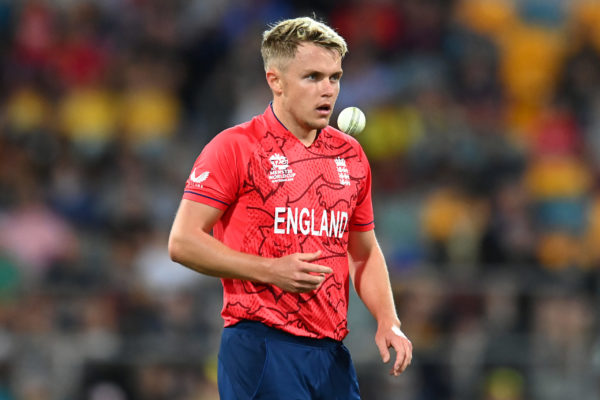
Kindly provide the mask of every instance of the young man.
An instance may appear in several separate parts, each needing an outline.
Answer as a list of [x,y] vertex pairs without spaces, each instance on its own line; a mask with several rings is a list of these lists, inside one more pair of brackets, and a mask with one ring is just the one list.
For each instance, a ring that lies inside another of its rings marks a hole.
[[193,167],[169,238],[169,250],[173,260],[201,273],[222,278],[224,301],[222,313],[225,323],[219,355],[219,388],[221,399],[359,399],[360,395],[352,361],[342,342],[347,333],[347,313],[350,276],[357,292],[379,324],[374,338],[384,363],[390,359],[389,347],[395,349],[396,357],[390,374],[399,375],[412,359],[412,345],[400,330],[385,261],[374,234],[370,171],[366,157],[357,141],[328,125],[340,89],[341,63],[347,50],[345,41],[329,27],[310,18],[298,18],[281,22],[264,33],[261,49],[268,83],[273,93],[273,100],[264,113],[245,123],[221,132],[202,150]]

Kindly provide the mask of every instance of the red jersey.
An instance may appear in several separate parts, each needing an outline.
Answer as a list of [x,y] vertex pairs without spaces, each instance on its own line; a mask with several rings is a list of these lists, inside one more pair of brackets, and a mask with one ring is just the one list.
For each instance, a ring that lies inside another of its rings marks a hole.
[[347,251],[349,230],[366,231],[374,228],[371,194],[371,175],[367,158],[358,142],[353,138],[329,126],[321,130],[313,143],[307,147],[285,128],[273,113],[272,107],[268,107],[264,114],[255,117],[250,121],[223,131],[207,144],[197,159],[187,181],[183,198],[199,202],[224,210],[224,214],[214,227],[212,235],[232,249],[247,253],[274,258],[298,252],[308,253],[322,250],[321,256],[315,263],[331,267],[333,271],[316,291],[300,294],[286,292],[275,286],[234,279],[222,279],[224,290],[223,316],[226,327],[245,319],[255,320],[296,335],[321,338],[328,337],[340,340],[347,335],[347,314],[349,290],[349,276]]

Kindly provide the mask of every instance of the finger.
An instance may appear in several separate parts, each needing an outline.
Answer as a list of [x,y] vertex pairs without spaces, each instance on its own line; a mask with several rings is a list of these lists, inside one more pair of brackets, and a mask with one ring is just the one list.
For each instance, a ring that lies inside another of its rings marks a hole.
[[382,343],[381,341],[376,342],[376,344],[378,348],[383,362],[386,363],[390,360],[390,354],[388,346],[385,342],[385,339]]
[[321,286],[323,282],[322,281],[317,283],[307,282],[300,283],[297,288],[296,292],[300,293],[304,293],[309,292],[316,290]]
[[408,365],[408,353],[406,347],[402,346],[402,349],[397,355],[395,366],[395,374],[396,376],[405,370]]
[[405,348],[406,354],[404,362],[401,367],[401,368],[400,372],[404,372],[408,367],[411,363],[412,359],[412,351],[410,343],[406,343],[408,344],[405,344]]
[[402,371],[406,370],[411,363],[412,361],[412,347],[410,344],[406,346],[407,350],[407,356],[405,361],[405,365],[403,365],[403,369]]
[[298,253],[298,260],[303,261],[310,262],[308,261],[313,261],[319,258],[321,254],[321,250],[318,250],[318,251],[311,253]]
[[312,291],[319,287],[319,284],[312,283],[308,282],[300,281],[295,283],[289,291],[293,293],[304,293]]
[[304,272],[321,275],[326,274],[330,274],[334,271],[329,267],[324,266],[317,264],[307,264],[305,268],[304,267]]
[[394,364],[392,369],[391,372],[394,376],[396,376],[401,372],[401,368],[406,358],[406,350],[402,344],[394,343],[393,347],[396,353],[396,356]]
[[323,275],[316,275],[306,274],[306,275],[299,279],[298,280],[299,283],[305,285],[309,286],[313,288],[318,287],[324,280],[325,279]]
[[407,340],[403,340],[401,346],[397,346],[400,351],[397,351],[396,360],[394,367],[392,371],[395,376],[396,376],[405,371],[412,359],[412,351],[410,342]]
[[[398,363],[399,355],[397,351],[397,357],[396,363],[393,370],[396,374],[402,372],[407,368],[410,363],[412,359],[412,344],[405,334],[401,331],[399,327],[393,325],[392,331],[395,335],[401,338],[401,342],[404,353],[404,357],[400,365],[398,367]],[[393,347],[397,350],[396,346]]]

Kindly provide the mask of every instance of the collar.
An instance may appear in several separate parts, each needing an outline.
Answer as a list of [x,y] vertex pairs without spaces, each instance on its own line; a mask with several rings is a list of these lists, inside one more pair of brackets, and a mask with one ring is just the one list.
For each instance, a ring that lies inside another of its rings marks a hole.
[[[292,132],[288,130],[285,126],[278,118],[274,112],[272,102],[270,102],[263,114],[264,119],[268,128],[275,134],[290,135],[299,140]],[[318,130],[314,140],[313,144],[318,140],[320,136],[321,130]]]
[[270,102],[265,111],[263,115],[265,121],[268,128],[274,132],[272,133],[281,134],[292,134],[277,117],[274,112],[272,102]]

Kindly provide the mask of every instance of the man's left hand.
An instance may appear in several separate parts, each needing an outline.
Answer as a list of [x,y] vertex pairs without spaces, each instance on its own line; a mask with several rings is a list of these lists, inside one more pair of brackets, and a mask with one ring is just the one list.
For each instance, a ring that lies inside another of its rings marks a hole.
[[390,371],[390,375],[397,376],[405,370],[411,362],[412,358],[412,343],[400,329],[399,326],[394,324],[385,326],[380,325],[375,336],[375,341],[381,356],[384,363],[387,363],[391,358],[389,349],[393,347],[396,353],[396,358],[392,370]]

